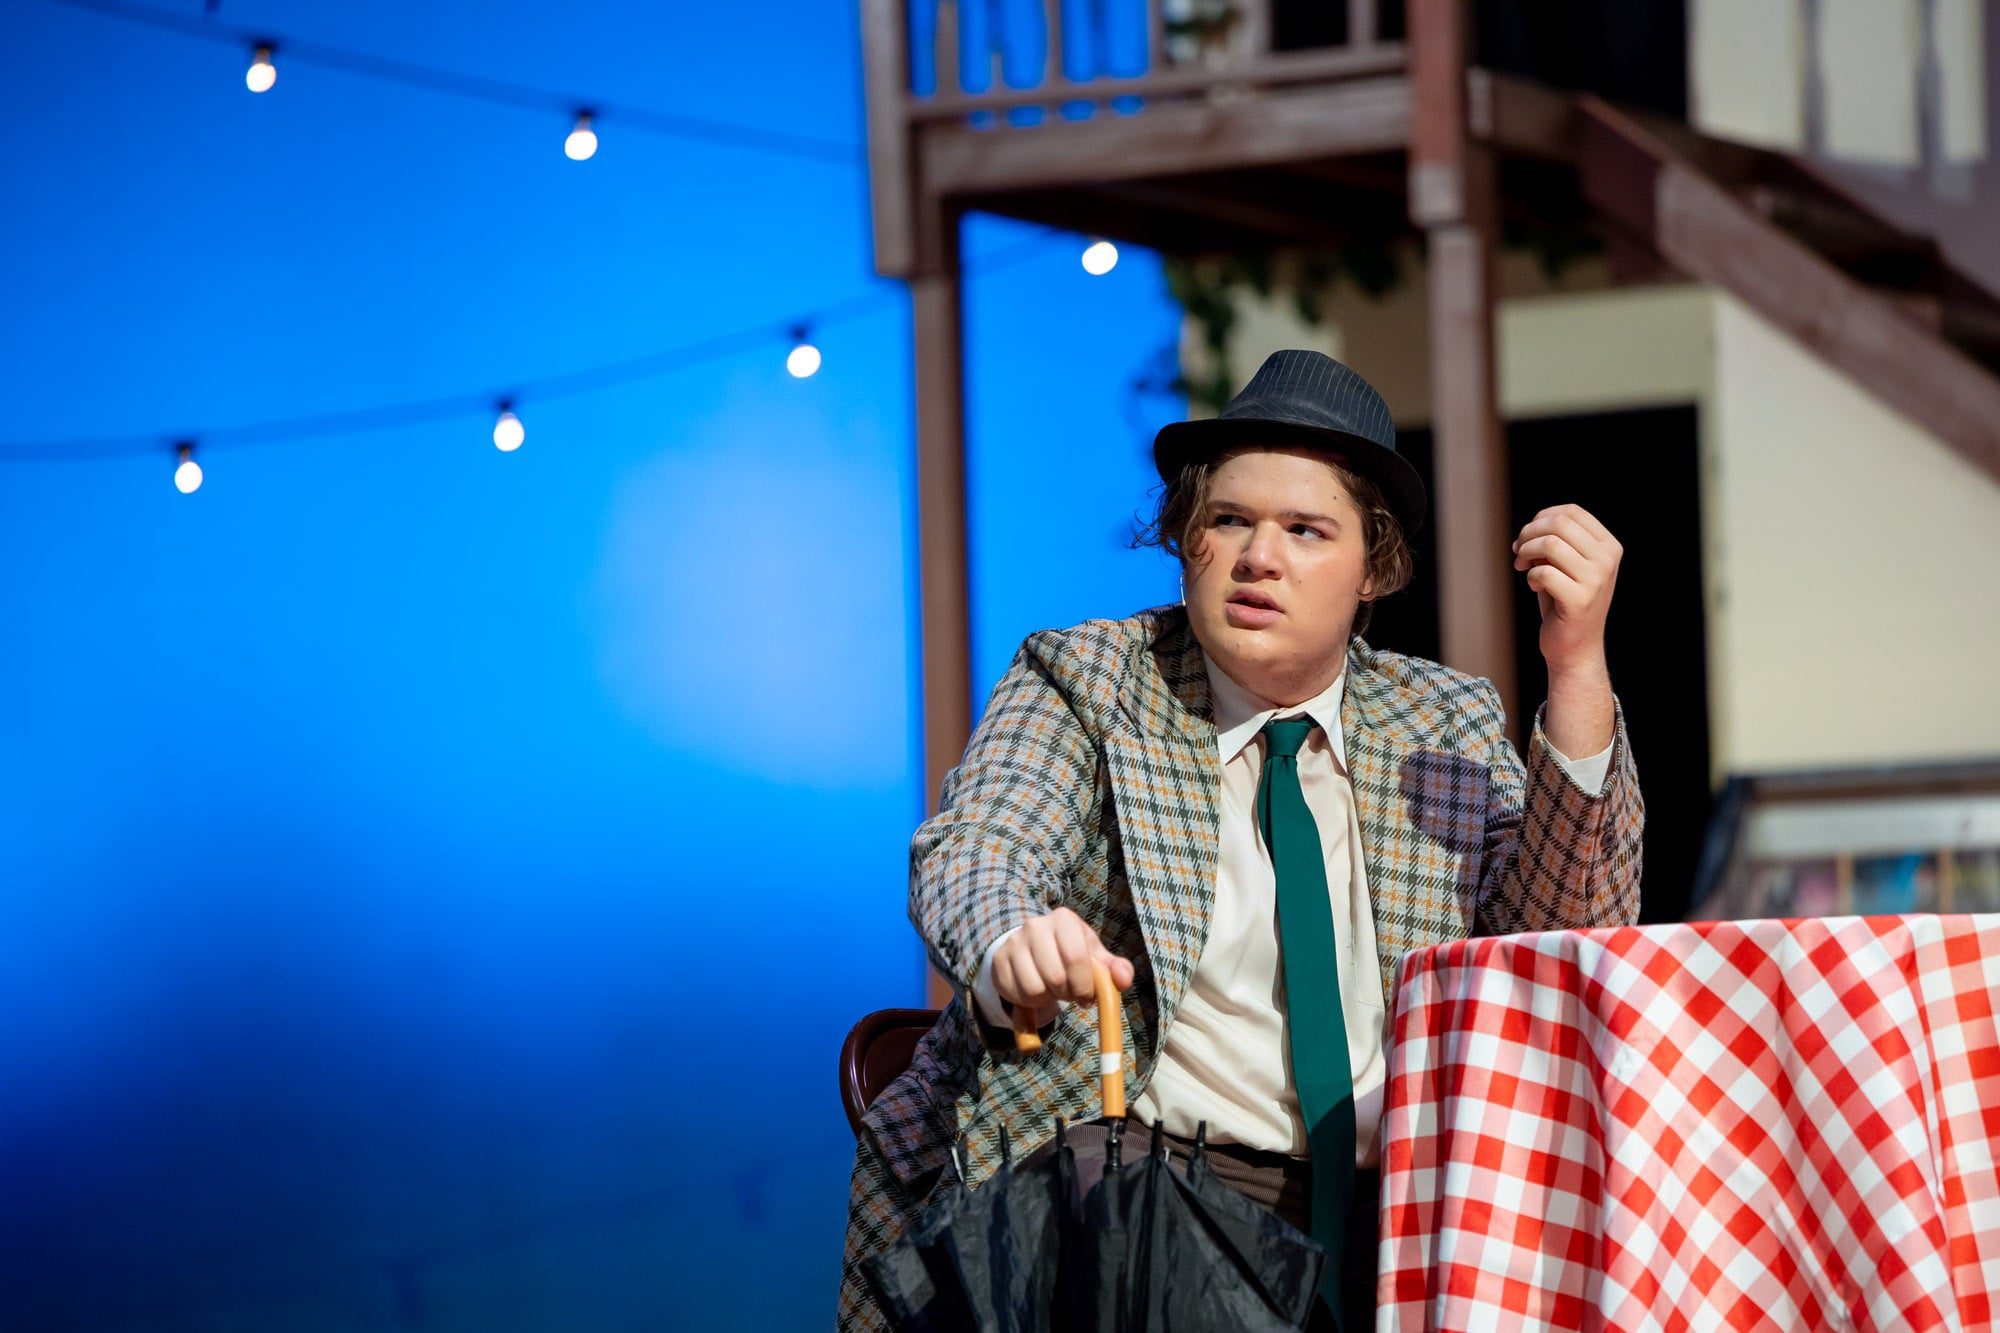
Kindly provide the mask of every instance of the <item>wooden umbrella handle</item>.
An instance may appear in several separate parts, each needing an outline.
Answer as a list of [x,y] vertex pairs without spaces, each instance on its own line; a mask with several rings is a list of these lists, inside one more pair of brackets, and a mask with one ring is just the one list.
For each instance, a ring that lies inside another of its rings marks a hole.
[[[1126,1115],[1122,1031],[1122,998],[1106,967],[1101,962],[1093,962],[1099,1041],[1099,1071],[1105,1116],[1122,1118]],[[1038,1052],[1042,1044],[1027,1005],[1016,1005],[1011,1013],[1017,1051]]]
[[1099,1067],[1104,1115],[1121,1119],[1126,1115],[1122,1030],[1122,998],[1110,975],[1108,968],[1100,962],[1093,962],[1099,1029]]

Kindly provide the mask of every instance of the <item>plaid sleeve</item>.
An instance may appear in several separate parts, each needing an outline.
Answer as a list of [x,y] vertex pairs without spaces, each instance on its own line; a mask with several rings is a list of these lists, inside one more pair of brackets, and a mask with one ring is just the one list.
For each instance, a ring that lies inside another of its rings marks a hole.
[[[993,693],[961,761],[945,779],[940,812],[920,825],[912,841],[909,912],[935,966],[969,997],[987,946],[1008,930],[1063,904],[1072,871],[1085,853],[1098,808],[1096,747],[1031,641],[1020,652]],[[989,1044],[1012,1035],[978,1024]]]
[[1523,931],[1625,925],[1638,920],[1644,809],[1620,703],[1613,695],[1616,725],[1608,775],[1600,793],[1586,792],[1558,763],[1544,731],[1545,702],[1536,712],[1526,766],[1499,727],[1503,714],[1496,689],[1487,684],[1494,736],[1476,930],[1492,936]]

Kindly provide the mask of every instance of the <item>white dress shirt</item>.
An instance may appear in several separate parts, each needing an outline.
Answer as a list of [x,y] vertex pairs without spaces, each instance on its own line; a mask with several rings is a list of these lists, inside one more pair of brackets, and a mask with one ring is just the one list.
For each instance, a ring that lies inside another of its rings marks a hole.
[[[1259,732],[1271,719],[1310,716],[1317,725],[1297,757],[1300,784],[1324,851],[1355,1096],[1357,1166],[1375,1165],[1386,1073],[1386,1020],[1358,813],[1349,778],[1340,721],[1345,672],[1311,701],[1282,709],[1243,688],[1205,656],[1222,779],[1218,858],[1214,902],[1202,953],[1162,1045],[1152,1079],[1130,1110],[1140,1124],[1159,1119],[1168,1132],[1190,1139],[1205,1119],[1208,1139],[1305,1157],[1310,1148],[1291,1075],[1276,903],[1276,876],[1253,807],[1265,748]],[[1012,1021],[991,980],[993,955],[1012,930],[989,945],[974,987],[974,999],[988,1023],[1006,1027]],[[1551,753],[1583,790],[1601,794],[1613,748],[1575,762],[1551,748]]]

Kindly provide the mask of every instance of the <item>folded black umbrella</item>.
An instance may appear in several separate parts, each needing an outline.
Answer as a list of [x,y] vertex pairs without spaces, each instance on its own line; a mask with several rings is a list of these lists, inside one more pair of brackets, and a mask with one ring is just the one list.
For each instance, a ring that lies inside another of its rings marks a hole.
[[1053,1315],[1063,1239],[1071,1227],[1075,1186],[1073,1160],[1059,1128],[1054,1152],[1018,1168],[1011,1160],[1005,1129],[1001,1131],[1002,1165],[991,1179],[972,1193],[970,1203],[938,1237],[975,1328],[982,1333],[1049,1333],[1061,1327]]
[[1222,1253],[1215,1267],[1237,1273],[1257,1291],[1269,1310],[1283,1318],[1288,1326],[1302,1327],[1310,1315],[1330,1256],[1322,1245],[1281,1218],[1251,1202],[1215,1177],[1207,1160],[1204,1121],[1198,1126],[1195,1146],[1184,1180],[1189,1210],[1201,1219],[1205,1233]]
[[[1185,1171],[1169,1162],[1157,1124],[1149,1151],[1125,1161],[1120,997],[1104,968],[1096,968],[1104,1135],[1085,1171],[1060,1119],[1054,1144],[1019,1164],[1012,1162],[1003,1133],[1000,1170],[977,1190],[964,1189],[962,1176],[904,1239],[864,1267],[904,1329],[974,1329],[984,1333],[1121,1333],[1125,1330],[1196,1333],[1225,1328],[1253,1333],[1302,1327],[1312,1307],[1327,1254],[1317,1243],[1215,1179],[1206,1160],[1204,1125]],[[1019,1014],[1016,1041],[1025,1050],[1038,1046]],[[1097,1180],[1084,1192],[1078,1179],[1094,1174]]]
[[1327,1254],[1315,1241],[1221,1183],[1207,1167],[1203,1125],[1186,1171],[1170,1163],[1156,1122],[1151,1147],[1138,1161],[1126,1161],[1116,1131],[1106,1135],[1104,1174],[1082,1201],[1080,1222],[1065,1253],[1061,1284],[1071,1333],[1122,1333],[1126,1330],[1184,1333],[1223,1328],[1254,1333],[1301,1328],[1311,1313]]

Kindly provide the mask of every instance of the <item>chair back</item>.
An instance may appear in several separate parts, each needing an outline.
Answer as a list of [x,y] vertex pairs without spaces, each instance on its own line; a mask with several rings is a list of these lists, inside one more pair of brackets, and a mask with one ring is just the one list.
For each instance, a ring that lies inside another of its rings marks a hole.
[[940,1010],[899,1008],[876,1011],[863,1017],[848,1033],[840,1053],[839,1074],[843,1101],[851,1129],[859,1136],[862,1114],[887,1085],[908,1069],[917,1043],[939,1018]]

